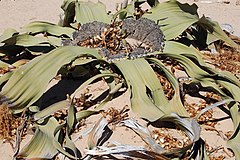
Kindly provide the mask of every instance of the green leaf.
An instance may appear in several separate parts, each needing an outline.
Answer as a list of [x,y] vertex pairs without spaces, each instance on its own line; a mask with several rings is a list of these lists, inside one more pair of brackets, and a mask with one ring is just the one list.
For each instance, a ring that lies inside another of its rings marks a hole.
[[45,119],[44,123],[37,125],[36,131],[30,142],[22,149],[18,156],[19,157],[30,159],[33,158],[40,158],[51,159],[58,153],[57,149],[53,146],[54,132],[58,125],[59,125],[56,119],[54,118],[48,118],[50,119]]
[[76,17],[76,21],[81,24],[85,24],[90,22],[97,21],[107,23],[109,24],[111,21],[111,17],[106,13],[106,9],[104,4],[100,2],[95,3],[88,1],[90,2],[87,2],[77,1],[75,5],[76,9],[75,7]]
[[208,78],[204,78],[200,80],[199,81],[199,82],[203,88],[210,90],[219,95],[223,98],[221,99],[227,99],[230,97],[226,95],[227,94],[223,92],[225,91],[222,91],[218,84],[216,84],[216,82],[212,79]]
[[94,114],[100,113],[97,111],[83,110],[76,113],[76,118],[77,122],[81,121],[81,120],[90,116]]
[[[85,81],[79,88],[77,88],[73,94],[74,96],[85,87],[90,84],[94,81],[100,78],[106,78],[111,77],[118,78],[120,77],[116,74],[108,73],[100,73],[102,74],[98,74]],[[116,85],[114,88],[111,89],[110,87],[110,91],[108,95],[96,108],[96,110],[98,110],[104,106],[107,102],[111,100],[111,99],[114,94],[115,93],[121,88],[121,84]]]
[[221,79],[225,79],[223,80],[228,81],[234,84],[239,87],[240,87],[240,82],[238,78],[230,72],[228,71],[221,71],[219,72],[215,71],[219,77],[222,77],[220,78],[219,79],[223,78]]
[[13,74],[13,72],[10,72],[6,73],[0,77],[0,85],[1,85],[8,80],[9,80],[9,79]]
[[[186,110],[182,103],[180,93],[179,85],[178,81],[174,76],[165,66],[161,61],[155,58],[149,58],[150,61],[158,65],[163,72],[164,72],[167,79],[168,79],[172,86],[175,92],[175,93],[173,97],[169,102],[165,104],[166,108],[164,111],[167,114],[169,114],[173,112],[178,114],[182,116],[188,117],[189,115]],[[161,99],[160,102],[162,103]]]
[[76,158],[74,159],[78,159],[82,157],[80,152],[76,146],[75,145],[73,141],[71,140],[69,135],[67,133],[66,136],[66,142],[64,146],[64,147],[66,151],[67,152],[73,156],[74,157]]
[[51,44],[57,46],[61,46],[61,40],[62,39],[51,36],[46,37],[40,36],[34,36],[26,34],[22,34],[20,35],[16,35],[2,42],[8,45],[15,45],[27,47],[38,45],[39,46],[49,46],[49,44]]
[[118,75],[117,74],[109,73],[101,73],[103,74],[98,74],[92,77],[86,81],[82,84],[81,85],[79,88],[77,88],[73,94],[74,96],[85,87],[93,82],[93,81],[103,77],[116,77],[117,79]]
[[71,139],[70,134],[73,133],[75,126],[77,122],[76,113],[76,108],[74,106],[73,102],[71,102],[71,105],[70,105],[67,117],[67,122],[66,137],[66,141],[64,147],[67,152],[77,158],[81,158],[81,154],[79,150],[77,148],[74,143]]
[[113,19],[114,19],[118,18],[116,17],[119,16],[119,19],[123,20],[124,19],[127,17],[133,17],[134,15],[135,10],[134,5],[132,2],[131,4],[129,4],[124,8],[122,8],[113,15]]
[[[183,58],[182,55],[184,55],[190,57],[190,55],[186,54],[179,55],[179,52],[175,51],[173,51],[173,45],[172,48],[165,49],[169,52],[173,52],[172,51],[178,54],[178,56],[176,55],[172,56],[172,54],[165,54],[169,57],[171,57],[181,63],[186,70],[190,77],[193,77],[199,81],[202,85],[204,87],[212,88],[215,92],[222,96],[223,99],[229,98],[217,85],[219,84],[228,90],[231,94],[234,99],[233,101],[239,101],[240,93],[239,85],[239,81],[231,74],[227,72],[218,72],[206,66],[204,62],[200,61],[198,61],[201,66],[198,66],[190,61],[187,57]],[[239,143],[237,139],[239,138],[239,133],[240,115],[238,107],[238,103],[233,104],[232,106],[231,102],[229,105],[230,111],[234,126],[235,129],[233,137],[228,143],[230,148],[234,151],[235,155],[238,156],[240,155],[239,150],[240,150],[239,145]],[[205,70],[207,70],[213,73],[210,74]],[[212,107],[219,104],[214,104]],[[194,59],[200,59],[195,57]],[[180,49],[180,54],[181,54],[181,50]],[[221,103],[223,102],[218,102]]]
[[59,36],[66,35],[69,37],[72,37],[72,34],[75,30],[71,28],[67,27],[62,27],[55,24],[50,23],[46,22],[36,21],[37,22],[33,22],[28,24],[23,27],[24,28],[22,29],[28,33],[34,34],[39,33],[45,33],[45,32],[55,36]]
[[[129,89],[129,92],[131,88],[131,107],[134,113],[143,118],[145,118],[151,121],[154,121],[158,119],[164,115],[164,113],[161,108],[166,106],[158,106],[153,103],[159,99],[163,101],[163,104],[166,99],[164,96],[161,85],[149,64],[146,60],[145,60],[141,58],[140,59],[128,60],[122,60],[118,62],[115,62],[115,65],[119,68],[125,79]],[[154,100],[148,95],[147,91],[147,86],[154,96]],[[143,69],[144,67],[144,71],[141,71],[140,68]],[[143,76],[143,73],[148,75]]]
[[184,56],[177,53],[163,53],[160,55],[167,57],[169,57],[177,61],[183,66],[187,73],[191,78],[200,79],[201,79],[205,77],[209,77],[211,74],[210,74],[192,61],[188,58]]
[[98,51],[94,49],[84,48],[76,46],[67,46],[65,47],[61,47],[52,51],[48,54],[39,56],[15,71],[9,80],[4,86],[1,92],[1,95],[7,97],[9,101],[12,106],[11,108],[15,114],[22,111],[21,110],[31,105],[35,102],[40,98],[47,88],[49,81],[56,75],[58,70],[64,65],[71,62],[75,58],[79,56],[85,56],[90,55],[95,57],[100,58]]
[[76,110],[74,106],[73,102],[71,102],[71,105],[70,105],[67,117],[67,134],[70,134],[74,128],[77,121],[76,118]]
[[46,108],[38,112],[33,115],[33,119],[34,121],[45,118],[49,116],[57,111],[67,107],[70,106],[70,102],[66,100],[64,100],[53,104]]
[[71,151],[75,151],[75,149],[76,149],[74,144],[72,144],[74,143],[69,141],[71,141],[69,137],[68,138],[68,134],[67,137],[65,137],[68,144],[67,146],[70,147],[67,150],[62,147],[62,143],[59,142],[59,136],[58,136],[61,132],[61,130],[64,125],[65,124],[61,125],[59,125],[56,129],[55,127],[54,134],[54,139],[52,140],[53,144],[53,145],[58,151],[59,152],[68,157],[71,159],[79,159],[68,152],[70,148],[71,149],[74,149]]
[[235,158],[238,159],[240,158],[240,141],[239,143],[240,135],[240,131],[239,133],[240,125],[240,113],[239,109],[240,93],[240,87],[236,86],[236,85],[226,81],[221,80],[217,80],[217,82],[231,93],[231,95],[234,99],[235,100],[239,102],[233,103],[229,103],[228,107],[229,107],[230,112],[234,127],[234,132],[233,134],[227,143],[227,144],[233,151],[235,155]]
[[192,46],[187,46],[181,43],[173,41],[165,41],[165,44],[163,52],[166,53],[171,53],[176,54],[183,55],[189,58],[193,58],[197,60],[200,64],[204,64],[205,66],[205,63],[202,58],[203,56],[197,49]]
[[[222,96],[226,98],[226,94],[216,85],[215,80],[218,79],[224,79],[225,81],[229,81],[234,84],[240,87],[240,83],[238,79],[232,74],[230,72],[224,71],[217,71],[214,69],[210,67],[204,62],[202,54],[196,49],[194,47],[190,46],[189,47],[180,43],[172,41],[166,41],[165,43],[164,54],[162,55],[166,56],[167,55],[180,62],[184,66],[191,78],[195,78],[200,77],[201,74],[203,78],[199,78],[198,80],[202,85],[204,87],[212,88],[216,92]],[[198,74],[193,73],[195,72],[199,73],[197,77],[196,75]],[[185,58],[181,57],[184,56]],[[170,53],[169,55],[167,54]]]
[[62,8],[64,12],[64,16],[63,21],[61,25],[65,27],[66,25],[66,27],[70,27],[70,23],[73,23],[74,22],[75,12],[75,4],[76,0],[64,0],[64,1],[61,7]]
[[222,30],[218,23],[210,20],[203,17],[200,20],[197,12],[197,8],[198,8],[196,4],[189,5],[188,3],[183,4],[175,0],[171,0],[166,2],[160,3],[148,11],[150,12],[145,14],[142,16],[153,20],[158,23],[165,36],[166,40],[170,40],[175,38],[182,34],[183,32],[191,26],[196,24],[200,26],[208,32],[207,43],[208,44],[219,39],[220,39],[228,43],[233,46],[236,46],[236,43],[231,40]]
[[[240,102],[240,87],[236,86],[236,85],[226,81],[221,80],[217,80],[218,83],[230,92],[232,97],[235,101]],[[237,103],[235,104],[234,105],[230,104],[230,111],[231,115],[234,125],[235,130],[239,130],[238,129],[240,122],[240,113],[238,109],[238,105],[240,104]]]
[[22,34],[20,35],[16,35],[2,42],[8,45],[14,45],[27,46],[25,47],[36,45],[42,43],[46,43],[48,42],[46,37],[36,37],[26,34]]
[[160,109],[163,109],[159,106],[165,106],[168,102],[167,98],[165,97],[164,92],[162,88],[162,86],[155,73],[147,61],[146,61],[142,59],[140,62],[140,59],[138,63],[138,61],[134,61],[135,63],[136,69],[144,82],[144,83],[148,89],[150,89],[152,95],[152,99],[153,99],[155,105],[160,107]]
[[236,159],[240,159],[240,143],[239,145],[240,134],[239,129],[240,127],[238,127],[238,131],[233,134],[233,136],[229,139],[231,140],[228,140],[227,144],[233,151],[235,155],[235,159],[238,160]]
[[3,33],[0,37],[0,46],[2,46],[2,44],[1,44],[4,40],[8,39],[14,35],[14,34],[18,34],[18,33],[15,29],[9,28],[5,30],[4,31]]
[[105,99],[97,106],[96,105],[96,109],[100,109],[106,105],[104,104],[106,104],[110,101],[111,101],[115,93],[117,93],[122,87],[123,83],[119,83],[119,84],[110,85],[109,83],[109,92]]
[[159,22],[160,27],[161,25],[161,30],[162,30],[165,36],[166,40],[170,40],[175,38],[178,36],[190,26],[198,21],[199,18],[197,12],[197,6],[194,4],[190,6],[189,4],[182,4],[175,0],[171,0],[166,2],[160,3],[156,6],[150,9],[149,12],[151,14],[145,14],[142,16],[153,20],[156,22],[160,21]]
[[[172,41],[166,41],[165,43],[164,54],[163,54],[165,57],[168,53],[176,55],[173,57],[178,57],[174,60],[181,60],[178,62],[182,63],[183,58],[180,57],[185,56],[185,58],[184,58],[186,62],[189,61],[188,64],[184,62],[185,66],[184,64],[185,67],[188,66],[189,67],[188,71],[193,70],[190,68],[194,66],[192,62],[195,61],[198,66],[198,68],[195,64],[194,71],[196,68],[196,72],[198,70],[201,75],[206,77],[203,79],[198,79],[200,83],[206,86],[211,87],[211,85],[213,85],[215,90],[222,95],[224,95],[224,93],[217,88],[220,88],[213,84],[214,80],[215,82],[214,78],[217,79],[223,79],[229,81],[230,81],[234,84],[240,87],[240,83],[238,79],[231,73],[226,71],[217,71],[206,64],[203,59],[203,55],[196,49],[194,47],[190,46],[189,47],[180,43]],[[213,78],[209,78],[210,75]],[[187,65],[191,65],[192,66],[189,66]],[[193,76],[194,75],[190,76],[193,77]],[[208,82],[208,86],[207,84]]]
[[218,22],[210,20],[212,19],[207,18],[204,16],[196,23],[201,26],[208,31],[207,43],[208,45],[215,41],[220,39],[224,41],[230,45],[233,46],[237,47],[238,45],[228,37],[225,33],[221,28],[218,23]]

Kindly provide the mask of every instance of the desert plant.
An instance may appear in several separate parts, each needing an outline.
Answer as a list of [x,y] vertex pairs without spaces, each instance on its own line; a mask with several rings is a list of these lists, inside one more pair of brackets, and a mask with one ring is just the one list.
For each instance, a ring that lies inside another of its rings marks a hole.
[[[20,113],[26,113],[35,125],[36,129],[35,134],[29,144],[16,156],[26,158],[46,158],[50,159],[61,153],[72,159],[87,158],[97,155],[115,154],[129,151],[137,151],[154,158],[163,156],[170,157],[183,157],[189,149],[191,153],[189,157],[202,159],[206,155],[204,144],[200,136],[200,126],[197,121],[201,114],[212,108],[226,104],[225,112],[229,114],[234,124],[234,132],[228,142],[236,157],[240,158],[238,139],[239,139],[239,96],[240,84],[238,79],[228,72],[216,70],[206,65],[200,52],[196,48],[202,49],[217,39],[221,39],[232,45],[237,45],[229,39],[221,29],[218,24],[204,17],[198,18],[197,7],[179,3],[173,0],[162,3],[155,1],[147,1],[152,7],[147,11],[141,10],[141,5],[145,1],[135,1],[129,4],[122,5],[121,9],[113,15],[106,13],[105,6],[101,3],[84,2],[71,0],[65,0],[62,6],[65,15],[61,22],[62,26],[44,22],[34,22],[24,26],[24,31],[20,33],[13,29],[6,30],[0,38],[0,50],[2,54],[1,65],[3,74],[0,79],[2,85],[1,96],[2,106],[6,106],[16,115]],[[71,136],[74,132],[78,123],[83,119],[95,114],[101,113],[107,103],[122,91],[128,93],[133,113],[151,123],[170,121],[187,134],[192,143],[181,149],[176,149],[169,152],[160,147],[150,138],[148,132],[140,132],[143,127],[132,121],[121,121],[124,125],[134,130],[150,146],[151,150],[139,147],[115,145],[115,148],[106,148],[98,141],[103,138],[108,123],[101,119],[93,128],[89,136],[87,157],[83,156],[75,145]],[[66,100],[62,100],[43,108],[42,100],[44,92],[48,92],[49,83],[58,75],[72,79],[85,79],[83,83],[77,87],[71,97]],[[108,86],[107,95],[93,106],[78,110],[74,100],[76,95],[86,86],[97,80],[103,80]],[[198,93],[202,91],[213,92],[219,96],[220,100],[202,111],[195,118],[190,116],[184,105],[184,94],[190,94],[197,97],[204,98]],[[53,114],[67,107],[67,113],[60,123]],[[179,68],[184,73],[184,77],[176,77],[175,72],[179,72]],[[202,33],[205,37],[198,37]]]

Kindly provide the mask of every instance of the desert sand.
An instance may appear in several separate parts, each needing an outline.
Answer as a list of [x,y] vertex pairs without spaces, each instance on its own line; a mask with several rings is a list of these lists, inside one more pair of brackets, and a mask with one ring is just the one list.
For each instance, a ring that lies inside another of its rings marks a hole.
[[[62,12],[61,8],[62,0],[4,0],[0,0],[0,33],[1,35],[6,28],[13,28],[19,30],[26,24],[33,21],[45,21],[53,23],[58,23],[59,16]],[[240,36],[240,5],[236,5],[237,0],[200,0],[196,1],[190,0],[180,0],[180,2],[195,3],[199,6],[199,15],[200,17],[204,15],[210,18],[219,22],[219,24],[229,24],[233,27],[234,35]],[[6,144],[2,144],[0,141],[0,160],[10,160],[13,152],[10,146]],[[111,0],[113,1],[105,0],[99,0],[106,4],[107,10],[115,11],[115,4],[120,2],[124,0]],[[226,122],[226,127],[229,124]],[[214,136],[215,135],[209,135]]]

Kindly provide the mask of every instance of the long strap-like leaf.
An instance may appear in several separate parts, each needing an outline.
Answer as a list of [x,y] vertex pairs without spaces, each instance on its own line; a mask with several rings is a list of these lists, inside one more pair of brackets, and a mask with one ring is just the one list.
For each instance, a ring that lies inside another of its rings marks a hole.
[[100,57],[97,50],[93,49],[72,46],[60,47],[45,55],[40,56],[34,59],[22,67],[16,70],[10,78],[8,82],[4,86],[0,94],[6,97],[10,101],[7,103],[12,103],[12,109],[15,113],[20,112],[23,108],[28,107],[39,99],[46,89],[50,80],[55,76],[60,68],[64,65],[71,62],[75,57],[91,55],[97,58],[101,58]]

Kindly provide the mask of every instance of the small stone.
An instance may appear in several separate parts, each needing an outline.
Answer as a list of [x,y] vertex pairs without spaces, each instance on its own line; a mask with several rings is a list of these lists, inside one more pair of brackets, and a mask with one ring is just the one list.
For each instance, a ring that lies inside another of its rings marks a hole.
[[240,0],[237,0],[236,3],[236,5],[240,5]]

